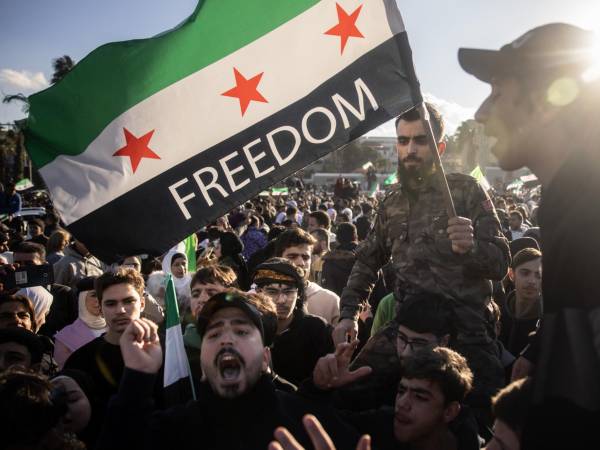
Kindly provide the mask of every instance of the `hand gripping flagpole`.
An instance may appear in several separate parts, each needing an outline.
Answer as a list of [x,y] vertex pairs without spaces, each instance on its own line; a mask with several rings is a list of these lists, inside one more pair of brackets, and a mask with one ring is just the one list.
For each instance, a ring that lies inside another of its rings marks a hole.
[[431,124],[429,113],[424,102],[421,102],[417,107],[419,110],[429,147],[431,151],[436,169],[435,175],[439,182],[441,189],[448,218],[452,218],[457,216],[449,187],[441,161],[437,142],[434,136]]

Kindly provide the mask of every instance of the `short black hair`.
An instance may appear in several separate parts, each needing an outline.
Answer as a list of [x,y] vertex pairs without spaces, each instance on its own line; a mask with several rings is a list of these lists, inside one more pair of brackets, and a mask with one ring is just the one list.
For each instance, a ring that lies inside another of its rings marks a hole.
[[44,350],[44,345],[40,337],[39,337],[31,331],[18,327],[13,328],[6,328],[0,329],[0,343],[4,344],[5,343],[12,342],[20,344],[27,348],[30,354],[32,364],[37,364],[41,362]]
[[310,213],[309,216],[310,217],[315,219],[320,228],[329,229],[331,225],[331,221],[330,217],[325,211],[319,210],[320,211],[315,211]]
[[409,379],[423,379],[436,382],[440,385],[444,398],[445,404],[455,401],[462,402],[471,390],[473,382],[473,375],[464,357],[458,353],[448,348],[442,347],[431,348],[427,347],[417,351],[403,359],[403,372],[402,377]]
[[237,287],[237,275],[230,267],[222,265],[211,265],[200,268],[193,276],[190,283],[190,288],[197,284],[219,284],[226,288]]
[[[445,123],[441,114],[437,107],[433,104],[429,102],[425,102],[425,104],[429,113],[431,124],[434,136],[437,142],[441,141],[443,139],[445,131]],[[402,120],[409,122],[413,122],[422,119],[418,107],[415,107],[396,118],[395,127],[397,131],[399,122]]]
[[514,255],[512,259],[511,266],[513,270],[526,263],[540,258],[542,257],[542,253],[538,250],[534,248],[524,248]]
[[352,242],[356,242],[358,240],[357,229],[355,225],[351,223],[347,222],[345,223],[340,223],[337,228],[336,231],[337,242],[340,244],[347,244]]
[[277,239],[275,245],[275,256],[282,256],[283,253],[287,248],[297,246],[303,245],[307,245],[314,246],[316,241],[310,234],[303,230],[299,228],[295,228],[293,229],[289,229],[280,234]]
[[441,296],[429,293],[407,294],[397,312],[396,320],[397,326],[402,325],[418,333],[431,333],[440,338],[450,334],[451,339],[455,336],[454,317],[453,311],[449,300]]
[[45,262],[46,260],[46,252],[45,247],[41,245],[33,242],[22,242],[17,244],[13,250],[14,253],[38,254],[41,260]]
[[122,267],[114,272],[106,272],[97,278],[94,283],[96,294],[100,302],[102,302],[103,294],[106,289],[111,286],[121,284],[129,284],[136,290],[141,298],[143,297],[145,285],[142,275],[134,269]]

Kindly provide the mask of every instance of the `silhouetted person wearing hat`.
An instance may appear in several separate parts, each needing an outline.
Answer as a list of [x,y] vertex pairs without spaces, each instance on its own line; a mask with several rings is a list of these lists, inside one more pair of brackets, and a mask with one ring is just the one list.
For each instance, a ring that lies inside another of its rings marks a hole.
[[597,281],[597,260],[600,253],[600,210],[593,201],[600,196],[600,156],[598,151],[600,108],[600,80],[589,71],[597,60],[594,33],[566,24],[554,23],[533,29],[498,50],[461,49],[458,56],[463,69],[492,86],[492,92],[476,113],[476,120],[484,125],[486,134],[497,139],[492,149],[504,171],[528,166],[542,183],[543,195],[538,217],[543,245],[543,282],[544,312],[538,340],[540,351],[533,382],[534,404],[523,432],[523,447],[528,448],[600,448],[600,437],[595,429],[600,420],[600,285]]

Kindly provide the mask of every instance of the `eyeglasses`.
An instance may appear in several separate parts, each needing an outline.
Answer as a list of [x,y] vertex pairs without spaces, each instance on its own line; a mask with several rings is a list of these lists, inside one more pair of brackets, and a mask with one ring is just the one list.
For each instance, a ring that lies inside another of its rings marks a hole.
[[402,333],[398,333],[397,340],[398,350],[403,351],[408,345],[413,352],[434,344],[426,339],[410,339]]
[[273,288],[264,288],[264,293],[270,297],[277,298],[281,295],[283,295],[288,298],[298,294],[298,289],[284,289],[280,290]]

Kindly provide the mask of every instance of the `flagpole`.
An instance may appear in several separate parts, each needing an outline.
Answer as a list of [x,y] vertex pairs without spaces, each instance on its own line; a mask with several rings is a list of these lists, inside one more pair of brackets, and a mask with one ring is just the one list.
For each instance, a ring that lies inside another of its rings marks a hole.
[[190,382],[192,395],[193,400],[195,401],[197,400],[195,388],[192,375],[191,368],[189,362],[190,361],[186,359],[187,364],[189,373],[189,377],[188,378]]
[[433,156],[434,163],[436,168],[436,173],[435,175],[438,179],[442,192],[448,218],[452,218],[457,216],[449,187],[441,161],[436,139],[435,139],[432,128],[429,113],[423,101],[418,107],[430,150]]

